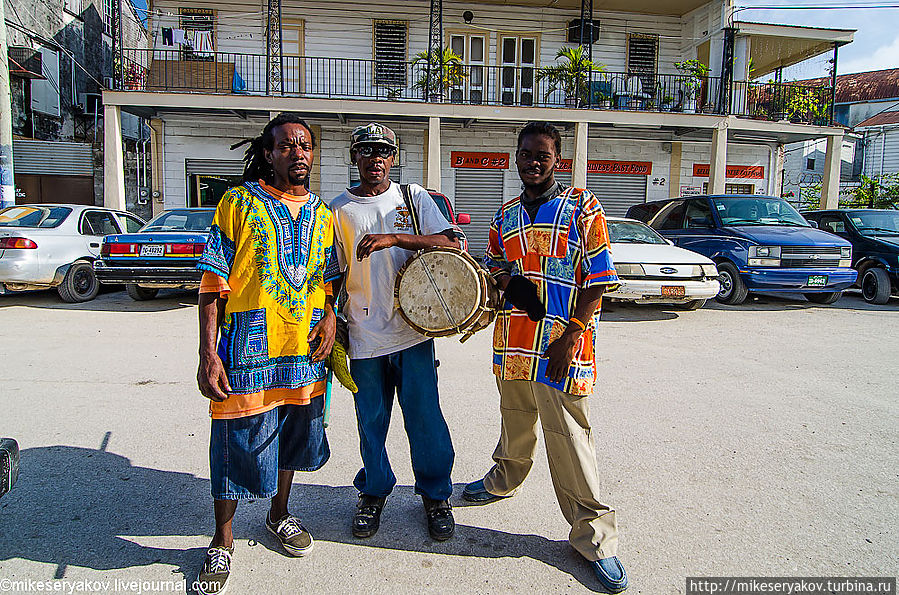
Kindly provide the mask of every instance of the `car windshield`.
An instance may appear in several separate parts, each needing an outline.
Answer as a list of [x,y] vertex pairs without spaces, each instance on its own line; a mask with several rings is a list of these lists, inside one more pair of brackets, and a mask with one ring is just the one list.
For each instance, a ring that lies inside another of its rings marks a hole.
[[850,219],[861,234],[870,236],[881,235],[899,235],[899,211],[894,212],[874,211],[856,211],[849,213]]
[[615,221],[607,221],[610,242],[615,243],[667,244],[667,243],[661,235],[651,228],[646,225],[637,222]]
[[60,225],[73,210],[67,207],[12,206],[0,211],[0,227],[56,228]]
[[205,232],[210,230],[214,214],[213,210],[194,211],[178,210],[164,212],[159,215],[146,224],[141,230],[141,232],[178,231],[196,231]]
[[804,227],[810,227],[805,219],[791,206],[786,201],[775,198],[734,197],[713,197],[712,201],[724,225],[778,225]]

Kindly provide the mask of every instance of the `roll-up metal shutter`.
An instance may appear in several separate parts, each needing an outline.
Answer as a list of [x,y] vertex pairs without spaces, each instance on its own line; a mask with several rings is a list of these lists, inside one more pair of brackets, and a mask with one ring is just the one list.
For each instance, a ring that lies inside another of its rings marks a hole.
[[13,151],[14,173],[19,174],[76,176],[93,176],[93,159],[91,144],[66,142],[17,139],[13,141]]
[[647,176],[643,175],[613,174],[587,173],[587,188],[596,195],[607,215],[623,217],[631,206],[646,202],[646,188]]
[[244,171],[244,162],[237,160],[198,159],[185,159],[186,175],[227,176],[242,176]]
[[[587,189],[594,193],[600,202],[606,214],[612,216],[624,216],[630,206],[646,202],[646,176],[641,175],[587,173]],[[560,172],[555,174],[555,179],[565,186],[571,185],[571,172]]]
[[482,258],[486,251],[490,225],[493,217],[502,205],[504,193],[504,170],[476,169],[455,169],[455,202],[454,206],[456,213],[468,213],[471,218],[471,223],[463,228],[468,241],[470,254],[476,258]]

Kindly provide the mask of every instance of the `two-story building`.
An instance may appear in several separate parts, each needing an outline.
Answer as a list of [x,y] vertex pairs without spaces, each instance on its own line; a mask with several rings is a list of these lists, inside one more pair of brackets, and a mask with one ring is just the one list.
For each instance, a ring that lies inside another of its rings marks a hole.
[[[353,183],[356,173],[349,160],[349,132],[357,125],[377,120],[391,126],[399,135],[400,153],[392,177],[403,182],[419,182],[448,194],[458,211],[470,213],[473,252],[483,251],[490,215],[522,189],[513,162],[517,130],[528,120],[550,120],[564,130],[562,180],[596,191],[610,214],[623,214],[632,203],[705,191],[779,194],[783,143],[826,137],[829,157],[838,163],[842,128],[831,126],[832,91],[828,85],[804,86],[748,81],[750,59],[757,77],[835,49],[852,40],[852,31],[734,21],[731,0],[610,0],[594,11],[590,0],[499,0],[479,3],[405,0],[390,3],[288,0],[151,0],[149,21],[154,43],[152,51],[124,48],[124,61],[148,65],[146,75],[104,93],[107,147],[121,143],[116,124],[124,111],[149,118],[153,131],[155,209],[216,203],[222,191],[240,177],[242,154],[229,146],[257,133],[272,114],[286,110],[304,113],[321,141],[311,188],[328,200]],[[579,45],[597,66],[566,80],[554,81],[545,74],[561,48]],[[106,150],[107,204],[122,206],[119,151]],[[445,67],[425,57],[449,48],[459,58]]]

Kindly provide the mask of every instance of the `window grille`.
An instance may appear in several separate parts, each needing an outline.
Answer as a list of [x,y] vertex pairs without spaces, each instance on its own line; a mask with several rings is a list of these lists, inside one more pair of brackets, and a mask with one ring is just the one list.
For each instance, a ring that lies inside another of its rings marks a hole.
[[652,96],[656,86],[657,63],[659,39],[658,35],[650,34],[629,34],[628,39],[627,69],[629,75],[635,75],[639,76],[643,92]]
[[375,21],[373,35],[375,67],[374,72],[374,84],[379,86],[396,87],[405,87],[407,83],[406,72],[408,23],[401,21]]

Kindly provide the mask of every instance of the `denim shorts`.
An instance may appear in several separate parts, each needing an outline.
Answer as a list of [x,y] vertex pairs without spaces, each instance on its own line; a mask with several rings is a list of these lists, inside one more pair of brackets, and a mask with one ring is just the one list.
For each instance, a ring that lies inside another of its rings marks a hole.
[[324,397],[320,396],[312,399],[308,405],[284,405],[260,414],[234,419],[212,419],[210,440],[210,463],[212,498],[222,500],[255,499],[271,498],[278,493],[278,470],[314,471],[322,467],[329,459],[330,451],[323,425]]

